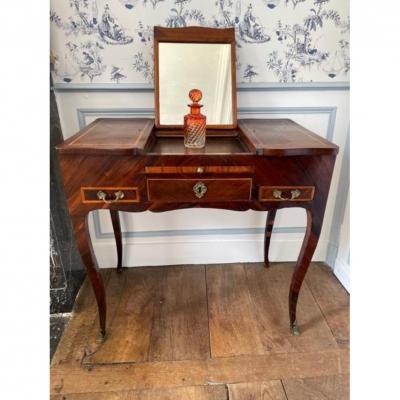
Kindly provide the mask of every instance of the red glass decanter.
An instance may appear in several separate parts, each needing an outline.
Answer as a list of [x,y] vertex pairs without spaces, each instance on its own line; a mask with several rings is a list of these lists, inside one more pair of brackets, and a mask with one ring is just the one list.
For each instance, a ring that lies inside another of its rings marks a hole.
[[185,147],[192,148],[202,148],[205,146],[206,134],[206,117],[200,113],[200,108],[203,106],[198,103],[202,98],[202,92],[198,89],[192,89],[189,93],[189,97],[193,103],[188,105],[190,108],[190,113],[184,116],[184,143]]

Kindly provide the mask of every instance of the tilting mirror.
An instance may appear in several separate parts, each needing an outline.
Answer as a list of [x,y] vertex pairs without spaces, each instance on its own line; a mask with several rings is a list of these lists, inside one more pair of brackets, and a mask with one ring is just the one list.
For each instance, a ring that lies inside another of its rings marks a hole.
[[156,123],[157,127],[181,127],[183,123],[183,116],[188,113],[189,93],[190,89],[199,89],[202,93],[202,112],[207,118],[207,127],[218,129],[236,128],[235,38],[233,29],[216,29],[195,27],[185,28],[167,28],[155,27],[154,34],[155,58],[155,85]]

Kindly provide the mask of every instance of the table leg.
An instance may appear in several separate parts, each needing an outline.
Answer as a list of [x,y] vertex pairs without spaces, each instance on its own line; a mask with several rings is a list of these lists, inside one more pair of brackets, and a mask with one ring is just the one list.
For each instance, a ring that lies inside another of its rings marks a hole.
[[307,214],[307,227],[301,250],[294,270],[291,282],[289,296],[289,312],[291,332],[295,335],[299,335],[300,334],[296,318],[296,310],[299,293],[306,273],[317,245],[322,225],[322,218],[319,218],[319,215],[311,210],[306,210]]
[[106,297],[104,284],[98,267],[96,258],[93,249],[88,226],[88,215],[84,216],[76,216],[72,218],[72,223],[74,231],[76,243],[83,262],[86,268],[87,274],[93,288],[98,308],[100,327],[100,332],[101,338],[104,338],[106,333]]
[[269,210],[267,214],[264,242],[264,264],[267,269],[270,266],[269,261],[269,250],[273,227],[276,214],[276,210]]
[[120,220],[119,216],[119,212],[115,210],[110,210],[110,212],[112,223],[115,240],[116,244],[117,252],[117,271],[120,272],[122,271],[122,253],[123,249],[122,244],[122,238]]

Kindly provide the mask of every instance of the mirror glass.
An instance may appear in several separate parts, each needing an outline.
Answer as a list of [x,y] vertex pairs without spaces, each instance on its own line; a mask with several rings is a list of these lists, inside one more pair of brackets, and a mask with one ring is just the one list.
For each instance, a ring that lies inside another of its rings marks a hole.
[[231,44],[205,43],[169,43],[161,42],[159,46],[159,53],[158,57],[159,63],[159,112],[161,125],[183,125],[183,116],[189,112],[188,104],[191,102],[188,96],[190,90],[196,88],[202,91],[203,96],[200,102],[203,106],[200,112],[207,116],[207,125],[228,125],[233,123],[232,96],[231,46]]

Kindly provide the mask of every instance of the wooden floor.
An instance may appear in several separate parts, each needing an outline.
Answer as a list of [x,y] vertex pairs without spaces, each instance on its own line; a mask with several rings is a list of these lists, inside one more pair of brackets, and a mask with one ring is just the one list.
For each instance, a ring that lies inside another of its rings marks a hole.
[[298,302],[298,319],[301,335],[297,337],[290,335],[288,321],[288,290],[294,263],[282,263],[265,270],[262,264],[239,264],[195,266],[132,268],[119,274],[114,270],[103,270],[108,296],[108,318],[107,339],[102,343],[98,342],[98,324],[94,296],[87,280],[80,291],[72,316],[52,361],[51,374],[51,393],[54,400],[112,399],[117,400],[168,400],[177,399],[200,400],[278,400],[329,399],[340,400],[349,398],[349,296],[327,266],[313,264],[309,270]]

